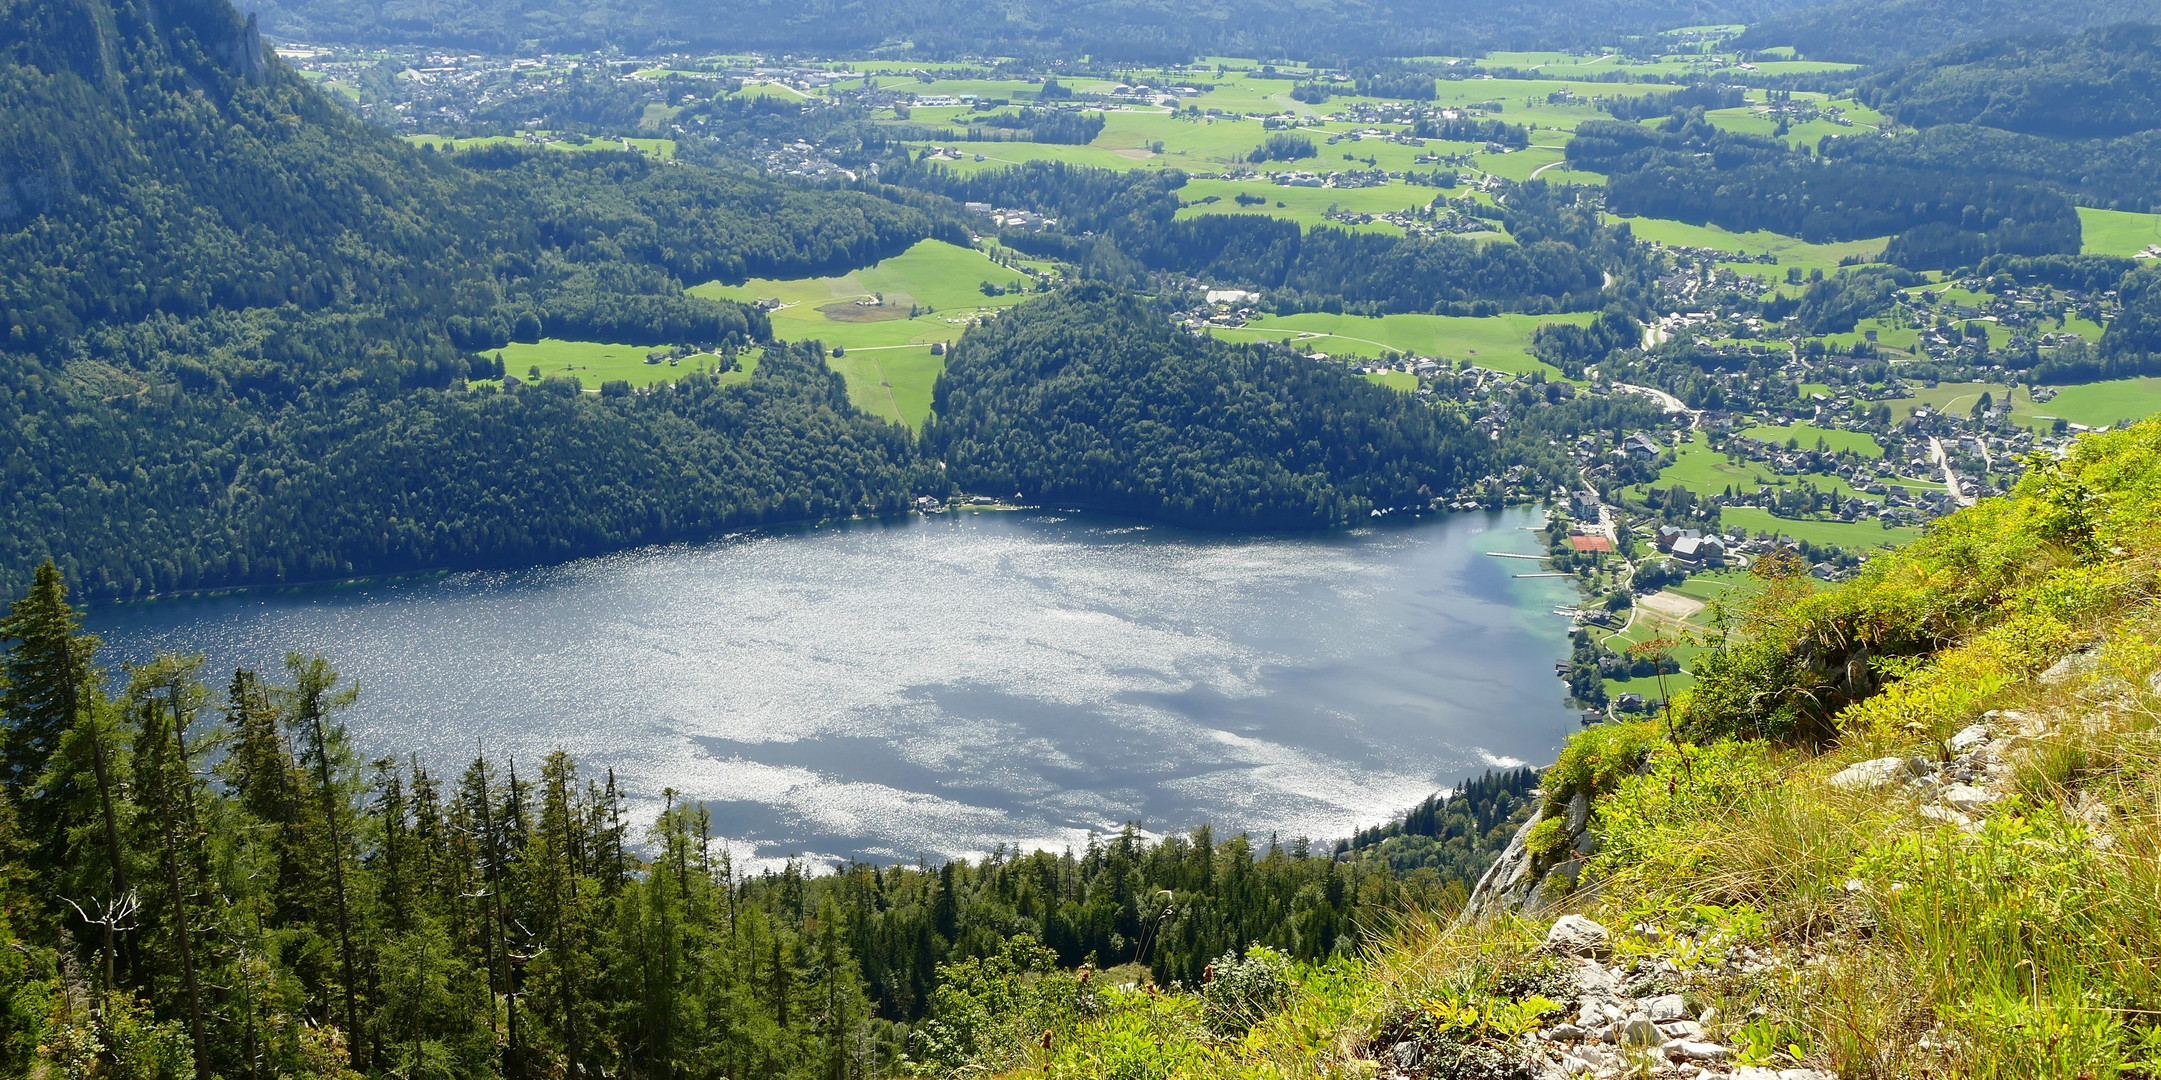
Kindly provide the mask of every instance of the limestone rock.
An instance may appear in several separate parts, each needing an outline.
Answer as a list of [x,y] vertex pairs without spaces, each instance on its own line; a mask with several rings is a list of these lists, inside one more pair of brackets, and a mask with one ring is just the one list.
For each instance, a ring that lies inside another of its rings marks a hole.
[[1398,1068],[1408,1072],[1416,1072],[1424,1061],[1425,1053],[1423,1046],[1415,1040],[1405,1040],[1394,1045],[1389,1052],[1389,1057]]
[[1982,746],[1991,740],[1991,732],[1985,725],[1975,724],[1967,727],[1950,737],[1946,744],[1952,754],[1962,754]]
[[1690,1040],[1679,1040],[1666,1044],[1662,1049],[1669,1060],[1679,1062],[1685,1061],[1700,1064],[1723,1062],[1731,1057],[1731,1052],[1727,1047],[1714,1043]]
[[1648,1017],[1638,1014],[1622,1022],[1619,1027],[1617,1042],[1625,1046],[1648,1048],[1656,1048],[1665,1044],[1667,1038]]
[[1544,941],[1544,948],[1559,955],[1579,957],[1596,957],[1606,952],[1609,942],[1609,934],[1605,927],[1583,916],[1571,914],[1563,916],[1552,925]]
[[2093,646],[2066,655],[2037,677],[2037,681],[2043,685],[2060,685],[2096,669],[2099,661],[2099,646]]
[[1465,905],[1462,918],[1471,921],[1496,912],[1519,909],[1538,883],[1526,845],[1528,834],[1541,818],[1534,813],[1519,828],[1506,847],[1477,883]]
[[1644,1008],[1648,1016],[1654,1021],[1659,1022],[1683,1019],[1688,1016],[1683,997],[1677,994],[1669,994],[1649,999],[1644,1002]]
[[1928,770],[1926,764],[1918,759],[1895,757],[1885,757],[1851,765],[1831,777],[1829,781],[1833,786],[1853,790],[1864,790],[1878,788],[1925,774]]
[[1964,814],[1971,814],[1997,800],[1997,794],[1986,789],[1965,784],[1954,784],[1945,788],[1940,795],[1941,801]]
[[1605,996],[1617,995],[1621,986],[1621,977],[1592,959],[1583,959],[1576,973],[1576,985],[1579,993],[1586,995]]

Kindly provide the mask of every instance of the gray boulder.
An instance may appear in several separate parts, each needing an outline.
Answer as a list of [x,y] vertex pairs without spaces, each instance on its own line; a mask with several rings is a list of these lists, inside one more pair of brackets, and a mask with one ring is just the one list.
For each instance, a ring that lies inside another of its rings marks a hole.
[[1581,915],[1569,914],[1558,919],[1549,930],[1544,942],[1544,949],[1557,955],[1576,957],[1596,957],[1604,954],[1609,947],[1610,935],[1602,925]]

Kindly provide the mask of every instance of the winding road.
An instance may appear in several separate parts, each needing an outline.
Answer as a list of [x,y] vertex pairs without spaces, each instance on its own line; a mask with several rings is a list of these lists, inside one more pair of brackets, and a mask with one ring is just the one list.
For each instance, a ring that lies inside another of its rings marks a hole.
[[1948,455],[1938,437],[1930,436],[1930,459],[1939,465],[1947,490],[1960,506],[1973,506],[1977,501],[1977,497],[1964,494],[1960,486],[1958,478],[1950,464]]

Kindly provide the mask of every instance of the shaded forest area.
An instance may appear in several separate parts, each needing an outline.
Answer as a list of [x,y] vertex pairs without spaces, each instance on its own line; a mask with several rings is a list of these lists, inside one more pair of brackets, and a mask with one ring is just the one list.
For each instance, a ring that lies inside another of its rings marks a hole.
[[1274,347],[1233,345],[1194,336],[1136,299],[1101,285],[1080,285],[1009,313],[963,338],[950,353],[924,440],[962,487],[1171,520],[1268,529],[1337,527],[1395,509],[1418,510],[1492,469],[1492,445],[1459,414],[1370,383],[1341,365],[1317,364]]

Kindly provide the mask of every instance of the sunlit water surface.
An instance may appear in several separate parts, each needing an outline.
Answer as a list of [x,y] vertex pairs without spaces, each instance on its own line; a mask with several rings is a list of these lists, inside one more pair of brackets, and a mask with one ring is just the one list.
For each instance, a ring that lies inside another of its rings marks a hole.
[[159,650],[207,652],[214,672],[242,664],[275,671],[287,650],[321,650],[363,687],[346,720],[364,755],[418,754],[450,779],[481,749],[527,768],[558,747],[595,773],[610,767],[648,821],[667,787],[706,804],[740,856],[899,859],[981,853],[1000,843],[1060,847],[1134,819],[1153,832],[1199,824],[1322,839],[1384,820],[1441,787],[1496,765],[1546,762],[1572,722],[1553,664],[1567,655],[1565,624],[1550,612],[1574,596],[1565,580],[1513,578],[1538,564],[1484,556],[1487,551],[1537,552],[1535,511],[1505,511],[1322,536],[1231,538],[1078,513],[978,513],[752,535],[702,545],[653,548],[542,569],[104,608],[91,613],[110,660],[140,660]]

